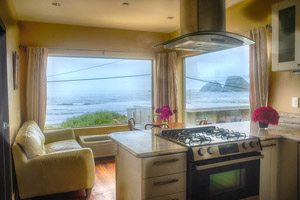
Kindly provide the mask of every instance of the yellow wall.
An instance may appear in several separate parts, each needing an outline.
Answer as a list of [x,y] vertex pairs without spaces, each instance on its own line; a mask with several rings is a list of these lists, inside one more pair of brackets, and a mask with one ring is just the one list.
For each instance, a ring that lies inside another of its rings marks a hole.
[[52,48],[55,47],[59,48],[76,49],[105,50],[109,52],[136,53],[141,54],[139,53],[152,54],[161,50],[157,48],[153,48],[154,45],[166,40],[168,38],[168,34],[126,30],[110,29],[90,27],[56,24],[43,23],[27,22],[20,22],[20,44],[26,46],[40,46]]
[[[75,49],[106,50],[105,56],[109,56],[118,54],[128,56],[137,55],[143,57],[153,57],[155,52],[161,51],[161,49],[152,48],[153,45],[169,39],[169,34],[153,33],[138,31],[121,30],[68,25],[28,22],[19,22],[20,34],[20,44],[24,46],[39,46],[62,49]],[[264,26],[271,23],[271,4],[280,0],[247,0],[243,2],[227,9],[227,30],[232,32],[241,33],[245,33],[251,28],[260,26]],[[287,112],[300,112],[300,109],[291,108],[290,104],[292,96],[300,96],[300,92],[297,88],[300,82],[300,76],[293,75],[288,72],[271,72],[270,97],[269,104],[280,111]],[[25,80],[24,73],[22,73],[21,97],[25,100]],[[22,99],[22,114],[25,115],[25,101]],[[55,49],[54,52],[60,52],[67,53],[71,51],[64,51]],[[182,93],[182,86],[180,83],[179,88],[180,98]],[[87,51],[83,51],[79,53],[87,54],[92,53]],[[180,67],[180,76],[182,73],[182,67]],[[26,70],[24,65],[21,70]],[[181,100],[178,106],[182,106]],[[102,56],[102,52],[98,55]]]
[[[18,130],[21,125],[21,120],[20,97],[20,90],[13,90],[13,78],[12,55],[12,51],[18,51],[19,41],[19,32],[18,25],[15,19],[15,14],[14,9],[12,5],[12,1],[8,0],[0,0],[0,18],[3,22],[6,28],[7,58],[7,68],[8,90],[8,96],[9,112],[10,134],[10,143],[13,143]],[[15,199],[13,193],[11,198]]]
[[[48,52],[55,54],[81,55],[107,57],[114,56],[122,57],[149,58],[153,59],[156,53],[162,50],[159,48],[153,48],[154,45],[163,42],[169,38],[169,34],[160,33],[112,29],[89,27],[46,23],[26,22],[19,22],[20,34],[20,44],[23,46],[38,46],[50,48]],[[24,51],[22,51],[22,67],[23,71],[21,79],[22,84],[21,88],[22,92],[21,94],[22,100],[22,114],[25,118],[26,110],[25,106],[26,88],[26,66],[24,57],[25,57]],[[85,132],[86,134],[93,133],[106,132],[111,129],[98,129],[90,128],[90,130],[80,129],[75,132],[81,133]],[[104,49],[104,53],[100,51]]]
[[[271,23],[271,8],[272,4],[277,2],[280,0],[247,0],[243,2],[232,7],[227,10],[227,30],[232,32],[243,33],[252,28],[260,26],[264,26]],[[300,76],[294,75],[289,72],[271,72],[270,90],[269,105],[281,112],[300,113],[300,108],[291,108],[291,97],[300,97]]]
[[13,142],[17,132],[21,124],[21,120],[20,97],[20,90],[13,90],[13,78],[12,55],[12,51],[18,51],[19,39],[19,32],[18,25],[15,19],[15,14],[13,6],[11,1],[7,0],[0,0],[0,17],[4,23],[6,27],[7,54],[7,67],[8,85],[8,89],[9,115],[11,144]]

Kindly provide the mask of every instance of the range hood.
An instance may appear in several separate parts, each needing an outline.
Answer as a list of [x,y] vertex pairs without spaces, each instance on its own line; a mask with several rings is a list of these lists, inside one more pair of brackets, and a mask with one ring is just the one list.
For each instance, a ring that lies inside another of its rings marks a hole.
[[218,51],[241,46],[246,45],[250,45],[254,43],[253,41],[243,36],[234,33],[226,32],[226,27],[225,23],[226,19],[225,12],[225,0],[180,0],[180,20],[181,32],[182,36],[173,39],[157,45],[155,47],[162,46],[167,49],[190,51],[196,51],[200,53],[206,53]]

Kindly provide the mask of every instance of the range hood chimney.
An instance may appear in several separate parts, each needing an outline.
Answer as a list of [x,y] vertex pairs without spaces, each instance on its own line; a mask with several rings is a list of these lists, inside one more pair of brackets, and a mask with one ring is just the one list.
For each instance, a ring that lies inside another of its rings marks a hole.
[[190,51],[196,51],[200,53],[206,53],[218,51],[241,46],[246,45],[250,45],[254,43],[253,41],[243,36],[234,33],[226,32],[226,15],[225,0],[180,0],[180,16],[181,36],[155,46],[162,46],[167,49]]

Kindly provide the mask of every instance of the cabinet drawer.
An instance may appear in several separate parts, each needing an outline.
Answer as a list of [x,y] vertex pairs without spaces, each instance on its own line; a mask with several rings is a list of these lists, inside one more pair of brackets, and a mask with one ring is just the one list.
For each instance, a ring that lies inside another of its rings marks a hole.
[[164,195],[168,195],[186,191],[186,173],[184,172],[182,173],[174,174],[170,175],[152,178],[146,179],[143,180],[143,190],[144,192],[143,197],[144,199],[162,196]]
[[184,192],[180,193],[169,195],[164,196],[155,198],[147,199],[150,200],[186,200],[186,194],[187,193]]
[[261,145],[262,149],[264,149],[270,147],[274,147],[278,146],[278,140],[277,139],[273,139],[271,140],[263,140],[261,141]]
[[159,176],[177,173],[180,172],[185,172],[186,170],[186,153],[181,153],[179,154],[173,154],[169,155],[161,156],[146,158],[142,160],[143,176],[143,178],[146,178]]

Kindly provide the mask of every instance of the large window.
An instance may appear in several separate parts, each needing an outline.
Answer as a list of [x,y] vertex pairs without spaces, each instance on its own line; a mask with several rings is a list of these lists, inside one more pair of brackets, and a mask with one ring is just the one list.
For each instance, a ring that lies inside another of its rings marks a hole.
[[204,54],[185,58],[185,84],[186,120],[187,125],[195,125],[206,121],[209,123],[221,123],[228,122],[245,121],[249,120],[249,46],[245,46],[207,54]]
[[152,93],[152,60],[122,59],[93,58],[71,57],[49,57],[47,69],[47,105],[46,128],[88,127],[90,126],[123,125],[127,124],[127,120],[132,117],[135,118],[137,123],[142,123],[151,121]]

